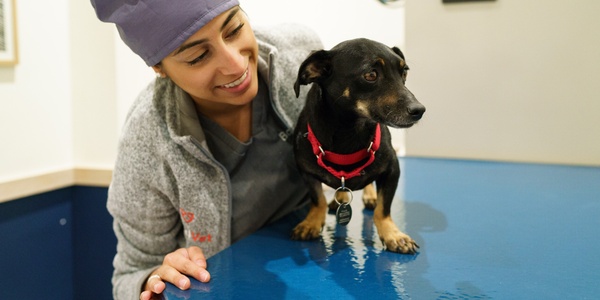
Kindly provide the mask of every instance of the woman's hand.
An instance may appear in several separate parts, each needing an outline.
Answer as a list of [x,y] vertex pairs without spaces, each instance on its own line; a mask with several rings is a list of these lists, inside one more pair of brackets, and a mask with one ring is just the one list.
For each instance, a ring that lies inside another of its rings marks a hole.
[[161,294],[166,288],[165,282],[169,282],[183,290],[188,289],[191,284],[189,279],[186,275],[190,276],[202,282],[208,282],[210,279],[210,273],[206,270],[207,266],[205,257],[202,251],[199,247],[192,246],[188,248],[181,248],[166,255],[161,266],[152,272],[148,278],[140,296],[140,300],[148,300],[153,299],[155,295]]

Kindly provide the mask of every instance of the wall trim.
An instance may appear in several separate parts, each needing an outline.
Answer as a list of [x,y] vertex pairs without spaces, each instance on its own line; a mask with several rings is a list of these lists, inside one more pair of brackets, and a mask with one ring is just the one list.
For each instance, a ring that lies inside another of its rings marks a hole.
[[66,187],[77,185],[103,187],[108,187],[111,181],[112,175],[112,170],[108,169],[72,168],[38,175],[20,179],[4,182],[0,182],[0,203],[9,201]]

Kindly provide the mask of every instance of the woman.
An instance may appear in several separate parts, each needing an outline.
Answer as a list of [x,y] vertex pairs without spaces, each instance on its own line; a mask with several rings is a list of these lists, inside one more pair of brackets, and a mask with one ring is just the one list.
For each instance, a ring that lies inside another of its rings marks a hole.
[[114,260],[113,291],[115,299],[148,299],[164,291],[166,281],[186,290],[190,285],[188,275],[204,282],[210,281],[206,259],[244,236],[289,213],[296,212],[308,203],[307,190],[295,166],[290,142],[286,141],[305,99],[304,93],[297,100],[292,88],[300,62],[313,50],[321,49],[322,45],[314,32],[298,26],[281,26],[267,30],[253,30],[236,0],[215,0],[143,1],[91,0],[100,20],[115,23],[123,41],[157,73],[157,79],[144,90],[132,106],[123,129],[109,193],[107,207],[114,219],[114,230],[118,240],[117,253]]

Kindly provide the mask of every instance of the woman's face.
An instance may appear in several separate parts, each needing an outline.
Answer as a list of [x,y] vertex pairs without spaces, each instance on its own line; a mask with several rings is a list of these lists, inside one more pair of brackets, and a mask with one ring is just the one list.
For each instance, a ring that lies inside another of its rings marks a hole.
[[201,111],[222,111],[250,103],[257,93],[258,87],[257,69],[258,47],[253,31],[244,12],[238,7],[234,7],[218,16],[195,33],[177,49],[162,60],[160,65],[153,67],[155,71],[170,77],[177,85],[191,95],[197,106]]

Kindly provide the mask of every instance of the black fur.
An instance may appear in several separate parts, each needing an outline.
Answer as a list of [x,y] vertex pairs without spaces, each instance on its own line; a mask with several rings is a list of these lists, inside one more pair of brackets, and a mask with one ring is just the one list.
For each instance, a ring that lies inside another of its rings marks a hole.
[[[306,137],[308,123],[325,150],[341,154],[348,154],[367,148],[372,139],[377,122],[381,125],[381,145],[375,156],[374,162],[363,170],[363,174],[345,181],[345,186],[353,190],[363,189],[367,184],[376,183],[378,198],[377,205],[383,205],[380,216],[373,216],[380,219],[389,217],[391,204],[397,187],[400,171],[396,153],[392,146],[390,133],[387,127],[408,128],[420,120],[426,109],[405,86],[408,67],[405,62],[403,53],[396,47],[389,47],[369,39],[356,39],[343,42],[328,51],[324,50],[314,51],[300,66],[297,80],[294,87],[297,96],[301,86],[313,83],[306,102],[297,122],[293,138],[296,162],[305,180],[313,190],[311,196],[315,207],[324,205],[319,200],[320,190],[318,186],[323,183],[334,188],[341,186],[340,180],[318,165],[310,144]],[[303,222],[295,228],[292,237],[296,239],[310,239],[319,237],[320,230]],[[379,234],[390,252],[414,253],[418,245],[404,247],[389,245],[380,231]],[[338,170],[350,171],[357,166],[336,166]],[[411,240],[397,243],[410,244]],[[314,217],[321,221],[321,216],[308,216]],[[320,211],[314,215],[322,214],[322,206]]]

